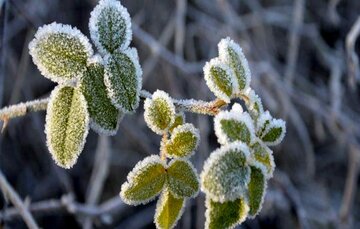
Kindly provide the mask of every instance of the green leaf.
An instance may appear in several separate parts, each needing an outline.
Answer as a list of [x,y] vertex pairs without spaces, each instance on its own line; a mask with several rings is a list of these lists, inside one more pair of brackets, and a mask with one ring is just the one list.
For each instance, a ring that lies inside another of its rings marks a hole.
[[113,0],[101,0],[91,13],[89,24],[90,34],[92,39],[96,46],[102,54],[112,53],[116,50],[125,50],[129,46],[132,36],[131,25],[131,21],[130,16],[126,8],[121,5],[119,1]]
[[90,64],[87,69],[84,73],[79,85],[81,91],[85,97],[88,107],[88,111],[90,115],[91,122],[90,123],[91,127],[99,134],[111,135],[115,135],[118,129],[119,124],[122,117],[123,113],[113,106],[110,100],[107,96],[106,88],[104,82],[104,68],[98,60]]
[[164,164],[161,160],[158,155],[154,155],[146,158],[142,161],[138,162],[132,171],[128,174],[127,181],[122,185],[120,195],[123,201],[128,204],[133,205],[144,204],[150,201],[156,197],[162,190],[166,181],[166,169]]
[[251,146],[251,155],[253,159],[254,160],[262,164],[266,167],[266,178],[269,179],[273,176],[274,168],[275,170],[275,165],[274,161],[273,154],[272,150],[270,149],[264,144],[259,140],[256,143]]
[[160,229],[171,229],[175,227],[178,221],[181,217],[183,213],[183,210],[185,206],[185,199],[183,198],[177,198],[171,194],[168,190],[164,190],[159,199],[157,203],[155,215],[155,223],[157,228]]
[[107,89],[108,95],[112,102],[114,106],[126,112],[134,112],[138,106],[141,87],[142,81],[141,77],[142,73],[136,49],[130,48],[122,52],[116,52],[111,55],[107,55],[105,58],[105,77],[104,81]]
[[78,89],[68,86],[63,86],[59,85],[52,91],[47,109],[45,129],[48,147],[51,154],[56,163],[61,167],[69,169],[75,164],[79,155],[83,149],[89,126],[89,114],[88,114],[86,101],[83,95]]
[[171,98],[167,93],[163,91],[158,90],[153,94],[152,99],[146,98],[144,105],[144,117],[145,121],[151,130],[152,129],[155,133],[160,134],[166,133],[169,128],[173,125],[175,118],[175,107]]
[[177,127],[185,123],[185,114],[182,112],[178,113],[175,116],[174,122],[169,129],[169,132],[172,133],[176,127]]
[[82,34],[79,30],[68,25],[64,25],[55,23],[54,23],[40,27],[35,35],[35,37],[29,44],[30,55],[32,56],[34,62],[42,73],[42,75],[58,83],[66,83],[74,81],[79,78],[86,68],[87,60],[93,53],[93,51],[87,37]]
[[245,104],[251,116],[254,120],[257,120],[260,115],[264,112],[264,110],[261,99],[260,98],[254,91],[255,90],[249,90],[249,91],[247,94],[248,100],[245,100]]
[[225,64],[229,65],[234,72],[234,73],[236,77],[238,86],[237,87],[237,92],[239,92],[243,91],[248,88],[250,84],[251,76],[250,69],[246,58],[242,51],[241,47],[228,37],[226,38],[221,40],[218,45],[219,53],[219,57]]
[[243,143],[239,142],[236,142],[226,145],[214,151],[206,161],[201,176],[201,188],[203,192],[216,202],[222,202],[235,200],[244,194],[250,179],[250,169],[247,164],[249,157],[249,148]]
[[272,117],[269,112],[270,111],[266,111],[262,113],[261,113],[257,120],[256,131],[256,135],[258,136],[262,136],[262,135],[270,123],[272,119]]
[[233,95],[236,84],[236,79],[234,75],[232,70],[226,65],[221,62],[218,58],[214,58],[204,66],[204,72],[206,83],[209,88],[214,94],[217,97],[223,100],[229,104],[232,94]]
[[168,187],[170,191],[174,196],[178,198],[183,197],[194,197],[198,194],[199,188],[199,179],[197,173],[195,169],[190,162],[180,159],[176,159],[171,162],[167,170],[168,176]]
[[205,227],[207,229],[212,229],[233,228],[238,225],[245,221],[249,210],[249,207],[246,202],[243,198],[239,198],[232,201],[227,201],[223,203],[217,202],[211,199],[207,195],[206,200],[206,207],[207,209],[205,214],[206,218]]
[[250,208],[249,212],[249,216],[254,217],[259,213],[262,207],[263,202],[265,194],[266,186],[266,170],[264,166],[262,164],[258,163],[254,163],[254,164],[250,166],[251,170],[250,181],[248,185],[248,203]]
[[236,141],[240,141],[249,144],[253,142],[255,138],[255,130],[253,122],[250,116],[246,111],[241,113],[234,110],[229,111],[222,111],[215,116],[214,123],[215,133],[218,138],[219,143],[224,145]]
[[284,121],[280,119],[272,119],[265,129],[262,133],[261,138],[265,144],[270,146],[279,144],[281,142],[285,135],[286,131],[286,126]]
[[172,134],[170,141],[165,145],[165,149],[168,156],[176,158],[181,157],[188,157],[192,155],[197,147],[199,142],[199,138],[200,138],[198,129],[197,129],[191,124],[187,123],[176,127]]

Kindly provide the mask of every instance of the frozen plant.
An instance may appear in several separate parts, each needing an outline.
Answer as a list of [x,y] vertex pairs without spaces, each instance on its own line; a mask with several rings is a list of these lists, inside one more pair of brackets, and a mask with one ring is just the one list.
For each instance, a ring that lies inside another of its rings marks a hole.
[[[58,84],[52,92],[50,98],[11,106],[0,110],[0,117],[6,124],[9,119],[24,115],[30,111],[46,110],[46,119],[45,130],[48,148],[56,164],[64,168],[72,168],[83,149],[89,128],[102,135],[115,135],[122,117],[126,114],[134,113],[139,105],[140,97],[145,99],[144,106],[144,118],[147,125],[154,133],[162,136],[159,149],[159,155],[153,155],[139,161],[127,177],[127,181],[121,186],[120,197],[126,203],[132,205],[146,204],[158,197],[154,219],[156,227],[160,229],[173,228],[182,215],[187,200],[196,197],[200,190],[206,195],[206,216],[205,229],[232,228],[242,223],[247,217],[253,218],[260,212],[266,191],[267,183],[272,176],[275,168],[273,153],[269,147],[279,144],[285,136],[285,121],[271,117],[270,111],[265,111],[260,98],[250,86],[251,76],[250,68],[240,46],[229,38],[222,39],[218,45],[219,55],[204,65],[204,78],[210,90],[218,99],[208,102],[191,99],[185,100],[175,100],[166,92],[158,90],[152,94],[141,89],[142,85],[142,72],[136,48],[129,47],[132,37],[131,20],[126,8],[117,0],[101,0],[91,13],[89,25],[91,38],[97,50],[95,54],[89,40],[79,30],[68,25],[53,23],[39,28],[29,46],[31,56],[42,75]],[[211,153],[199,175],[190,160],[196,151],[200,141],[200,132],[194,125],[186,122],[185,112],[190,112],[214,116],[214,128],[220,147]],[[230,110],[223,109],[234,99],[243,99],[245,108],[236,102]]]

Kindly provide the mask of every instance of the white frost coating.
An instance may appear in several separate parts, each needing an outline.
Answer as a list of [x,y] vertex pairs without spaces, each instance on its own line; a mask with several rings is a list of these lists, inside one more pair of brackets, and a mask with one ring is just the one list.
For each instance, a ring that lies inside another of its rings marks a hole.
[[222,111],[217,114],[214,119],[214,125],[215,133],[217,137],[220,144],[225,145],[231,142],[231,139],[229,139],[222,129],[221,120],[233,120],[242,123],[244,123],[248,129],[250,133],[250,144],[254,142],[255,138],[255,128],[253,122],[253,121],[250,116],[247,112],[239,113],[236,110],[237,105],[236,107],[235,105],[235,110],[228,111]]
[[260,115],[257,121],[256,130],[257,134],[261,134],[261,132],[265,126],[264,126],[268,120],[270,122],[272,118],[272,117],[269,112],[270,111],[266,111]]
[[[52,142],[51,134],[48,134],[50,130],[48,129],[50,128],[48,124],[52,122],[50,113],[51,115],[53,112],[53,99],[64,86],[60,85],[57,85],[53,90],[50,95],[50,99],[48,104],[47,109],[45,120],[45,127],[44,131],[46,136],[46,143],[50,153],[51,153],[53,159],[58,166],[68,169],[72,168],[75,164],[78,158],[84,147],[89,130],[89,121],[90,123],[89,113],[85,118],[85,130],[83,136],[78,152],[75,152],[76,157],[73,157],[73,160],[65,167],[57,162],[54,150],[51,143],[49,142]],[[85,104],[85,108],[87,111],[87,103],[85,98],[80,92],[80,100],[81,98],[83,104]]]
[[117,121],[116,128],[111,130],[104,129],[103,127],[99,125],[91,118],[90,119],[90,125],[91,129],[95,131],[96,133],[108,136],[112,136],[116,135],[119,128],[119,126],[122,120],[125,115],[124,113],[120,112],[119,113]]
[[280,119],[272,119],[269,125],[267,125],[265,130],[263,131],[262,136],[263,137],[271,130],[269,129],[276,128],[280,127],[282,130],[281,135],[274,142],[270,142],[264,141],[265,144],[269,146],[273,146],[279,144],[283,139],[286,133],[286,123],[284,120]]
[[[238,151],[242,152],[246,160],[245,165],[249,162],[250,158],[250,154],[249,149],[247,145],[239,141],[235,141],[235,142],[225,145],[218,149],[212,152],[208,158],[204,163],[203,170],[200,175],[201,185],[201,191],[203,192],[212,199],[217,202],[221,202],[222,203],[226,201],[231,201],[236,199],[240,197],[244,193],[245,187],[233,187],[232,193],[227,196],[219,196],[215,195],[207,190],[203,185],[205,178],[206,174],[211,170],[213,165],[220,163],[222,158],[227,152],[232,151]],[[246,182],[246,186],[250,181],[250,171],[245,178]],[[233,177],[229,179],[238,179],[238,177]]]
[[248,97],[249,98],[249,102],[247,103],[248,107],[248,109],[252,111],[255,110],[255,104],[258,104],[259,110],[259,115],[263,113],[264,111],[263,105],[261,100],[259,96],[256,94],[254,90],[250,89],[251,90],[247,90],[245,93]]
[[[273,151],[258,138],[257,138],[255,142],[260,144],[262,148],[263,147],[266,151],[268,155],[269,153],[270,165],[271,169],[269,172],[267,168],[266,170],[266,179],[268,180],[272,178],[273,176],[274,170],[275,172],[276,165],[274,160]],[[261,162],[257,161],[255,158],[254,153],[251,153],[251,156],[249,160],[249,164],[253,164],[257,162],[261,164]]]
[[[230,57],[228,52],[227,49],[230,48],[236,52],[239,58],[241,64],[244,70],[246,79],[245,81],[245,85],[244,89],[240,91],[238,86],[236,89],[236,93],[242,92],[246,90],[246,89],[250,87],[251,75],[251,73],[248,62],[243,52],[241,47],[231,39],[228,37],[223,39],[218,43],[219,57],[223,62],[228,63],[230,62]],[[236,80],[237,82],[237,77]]]
[[152,197],[145,200],[139,201],[130,200],[125,197],[125,193],[124,193],[129,187],[132,182],[133,184],[134,177],[135,177],[146,167],[158,164],[160,164],[165,168],[167,167],[166,166],[165,162],[161,160],[161,158],[157,155],[152,155],[150,156],[145,158],[141,161],[138,162],[133,169],[128,175],[127,177],[127,181],[122,185],[120,195],[121,198],[126,204],[136,206],[141,204],[145,204],[155,199],[159,194],[162,190],[158,193]]
[[[40,71],[42,75],[57,83],[65,83],[69,81],[69,79],[65,79],[49,72],[46,68],[42,65],[37,57],[37,47],[36,49],[37,44],[41,39],[45,39],[51,34],[65,34],[71,37],[76,37],[84,47],[84,48],[90,58],[93,54],[93,50],[91,45],[87,37],[81,33],[81,31],[76,28],[69,25],[60,24],[60,23],[53,22],[52,24],[44,25],[38,29],[33,40],[29,44],[29,52],[32,57],[33,61]],[[80,75],[76,77],[78,77],[82,74],[78,74]]]
[[235,112],[241,114],[239,113],[243,113],[243,109],[241,105],[238,103],[234,103],[231,109],[231,112]]
[[[209,229],[210,225],[210,220],[211,204],[211,200],[212,199],[207,196],[205,200],[205,205],[206,209],[205,214],[205,229]],[[240,218],[239,219],[239,220],[235,222],[226,229],[233,229],[238,225],[245,221],[245,220],[248,215],[248,213],[250,209],[248,204],[246,203],[244,207],[245,207],[245,211],[243,214],[244,217]],[[244,201],[246,201],[244,197],[243,200]]]
[[[170,142],[172,142],[175,137],[178,133],[187,132],[191,132],[196,138],[196,144],[193,151],[188,154],[187,156],[181,158],[190,158],[195,152],[199,144],[200,140],[200,134],[198,129],[194,127],[194,125],[190,123],[186,123],[181,125],[180,125],[175,128],[172,133],[171,136]],[[170,158],[177,158],[177,156],[173,155],[166,155]]]
[[[159,223],[157,220],[162,211],[164,206],[163,201],[164,203],[166,196],[165,198],[166,192],[169,192],[166,187],[166,189],[164,189],[158,200],[156,205],[156,209],[154,218],[154,222],[156,226],[156,228],[161,228]],[[182,206],[173,224],[169,229],[173,229],[177,224],[179,220],[183,214],[185,207],[187,199],[188,198],[182,198],[180,199],[184,199],[183,202]]]
[[219,58],[214,58],[207,62],[206,63],[203,69],[205,81],[211,92],[212,91],[215,95],[215,96],[223,100],[228,103],[230,103],[231,96],[226,95],[225,93],[220,90],[220,89],[214,82],[211,78],[212,78],[210,72],[211,67],[217,67],[223,69],[226,73],[226,75],[230,77],[230,81],[232,86],[232,93],[233,95],[236,90],[237,82],[236,77],[230,67],[222,62]]
[[112,8],[117,10],[125,21],[126,28],[125,37],[124,43],[119,47],[119,50],[123,50],[127,48],[129,45],[132,39],[131,20],[130,16],[127,10],[124,6],[122,6],[120,2],[115,0],[101,0],[98,4],[93,10],[90,15],[89,26],[90,34],[91,38],[95,44],[101,54],[106,55],[104,54],[108,53],[106,49],[101,44],[99,35],[98,26],[96,25],[101,12],[105,9],[108,8]]
[[98,54],[96,54],[92,56],[88,61],[88,66],[92,64],[99,64],[103,66],[104,65],[104,61],[102,57]]
[[[175,120],[175,106],[174,106],[172,98],[166,92],[159,90],[158,90],[153,93],[152,99],[147,98],[144,103],[144,119],[149,128],[156,133],[160,135],[161,135],[169,130],[167,129],[172,126]],[[151,119],[151,114],[149,114],[150,108],[152,106],[153,100],[157,100],[155,99],[160,99],[165,100],[166,104],[167,103],[170,110],[173,115],[170,116],[171,120],[168,128],[167,128],[163,130],[154,125],[152,120]]]

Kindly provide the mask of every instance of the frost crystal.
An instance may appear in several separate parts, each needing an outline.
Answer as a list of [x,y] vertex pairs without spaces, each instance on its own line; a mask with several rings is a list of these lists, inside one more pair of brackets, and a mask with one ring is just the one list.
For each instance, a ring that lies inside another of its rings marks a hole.
[[258,136],[261,136],[263,132],[270,123],[271,119],[272,121],[272,117],[269,112],[270,111],[266,111],[260,115],[257,121],[256,128],[256,132]]
[[115,0],[101,0],[91,13],[91,15],[89,23],[90,35],[92,39],[101,54],[105,55],[107,53],[112,53],[116,50],[124,50],[128,47],[130,43],[132,38],[131,21],[130,16],[126,8],[122,6],[120,2]]
[[54,23],[40,27],[35,35],[35,37],[29,44],[30,55],[31,55],[35,64],[44,76],[55,82],[62,83],[72,82],[79,78],[86,68],[88,58],[94,53],[88,39],[79,30],[68,25],[58,24],[54,22]]
[[250,207],[249,214],[250,218],[254,218],[260,211],[264,200],[265,192],[267,185],[266,178],[265,173],[266,175],[266,168],[261,164],[257,162],[255,162],[250,166],[251,170],[250,181],[248,187],[248,203]]
[[283,139],[285,135],[286,131],[286,122],[280,119],[272,119],[268,125],[267,125],[262,133],[261,138],[266,145],[273,146],[279,144]]
[[250,90],[247,91],[246,94],[248,97],[250,99],[245,101],[247,107],[249,111],[252,116],[252,117],[256,118],[264,112],[264,110],[260,97],[254,92],[255,91],[250,89]]
[[256,162],[258,162],[262,164],[266,167],[266,179],[268,179],[272,178],[274,170],[275,170],[275,164],[272,150],[268,147],[259,139],[257,139],[255,143],[251,147],[251,159]]

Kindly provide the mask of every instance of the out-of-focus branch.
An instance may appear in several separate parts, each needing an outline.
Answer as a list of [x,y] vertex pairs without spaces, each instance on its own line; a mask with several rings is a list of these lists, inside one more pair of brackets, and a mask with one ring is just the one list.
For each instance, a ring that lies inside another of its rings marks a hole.
[[360,80],[359,66],[359,62],[357,54],[355,52],[355,44],[358,37],[360,33],[360,15],[352,27],[346,38],[346,49],[347,53],[348,71],[348,80],[349,86],[351,86],[354,90],[357,79],[358,80]]

